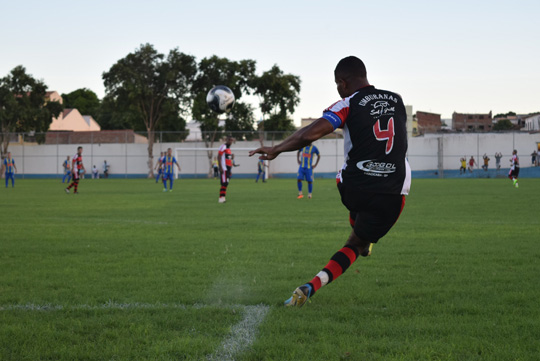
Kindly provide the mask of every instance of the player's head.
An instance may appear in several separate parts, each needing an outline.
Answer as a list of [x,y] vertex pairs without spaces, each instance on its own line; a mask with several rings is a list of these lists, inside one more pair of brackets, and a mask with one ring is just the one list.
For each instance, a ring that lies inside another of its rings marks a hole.
[[513,151],[514,156],[515,155],[517,154],[517,150],[515,148]]
[[225,143],[229,146],[234,142],[234,138],[232,136],[228,136],[226,137],[226,141]]
[[8,152],[7,155],[8,158],[11,158],[11,152]]
[[172,155],[172,150],[173,149],[169,148],[167,150],[167,155],[170,156]]
[[84,147],[80,146],[77,148],[77,152],[80,156],[82,154],[83,148]]
[[334,73],[338,92],[342,98],[348,97],[362,87],[369,85],[366,68],[362,60],[354,56],[348,56],[348,57],[341,59],[336,66]]
[[70,158],[69,154],[67,157],[67,160],[71,159]]

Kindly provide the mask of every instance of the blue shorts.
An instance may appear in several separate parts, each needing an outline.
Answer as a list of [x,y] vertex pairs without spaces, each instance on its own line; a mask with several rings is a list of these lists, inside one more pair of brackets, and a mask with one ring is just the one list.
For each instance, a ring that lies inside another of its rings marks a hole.
[[170,180],[174,179],[173,178],[173,173],[170,173],[166,172],[168,173],[163,173],[162,178],[163,181]]
[[304,179],[308,182],[313,182],[313,172],[311,168],[306,168],[300,167],[298,171],[297,178],[299,180],[304,180]]

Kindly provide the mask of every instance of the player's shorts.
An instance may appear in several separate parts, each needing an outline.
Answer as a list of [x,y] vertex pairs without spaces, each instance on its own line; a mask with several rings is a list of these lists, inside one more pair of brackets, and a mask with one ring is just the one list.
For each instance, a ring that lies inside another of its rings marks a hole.
[[304,179],[308,182],[313,182],[313,170],[310,168],[306,168],[300,167],[297,174],[297,179],[300,180],[304,180]]
[[369,193],[366,193],[355,189],[340,182],[338,186],[341,196],[342,202],[350,212],[349,217],[350,223],[354,230],[354,233],[361,239],[373,243],[377,243],[380,238],[387,234],[399,218],[405,204],[405,196],[401,195]]
[[82,173],[79,172],[81,171],[76,170],[72,172],[72,179],[75,180],[79,180],[80,176]]
[[173,179],[173,173],[167,172],[163,172],[162,175],[162,180],[165,181],[170,180],[168,179]]
[[519,167],[515,167],[515,169],[511,169],[508,176],[510,178],[518,178],[519,174],[519,169],[520,169]]
[[219,180],[220,180],[222,186],[227,186],[229,185],[229,181],[231,177],[232,173],[231,172],[232,167],[231,166],[227,166],[227,170],[225,172],[221,172],[219,176]]

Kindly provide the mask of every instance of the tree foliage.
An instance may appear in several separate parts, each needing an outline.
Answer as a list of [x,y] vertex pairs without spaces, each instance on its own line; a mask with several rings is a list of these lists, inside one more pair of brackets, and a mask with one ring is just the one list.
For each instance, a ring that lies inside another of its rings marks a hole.
[[512,122],[508,119],[501,119],[497,121],[497,123],[493,126],[493,130],[498,131],[500,131],[509,130],[513,128],[513,126]]
[[167,56],[156,51],[151,44],[143,44],[139,49],[116,62],[103,76],[108,104],[114,106],[113,109],[124,114],[124,122],[138,118],[142,120],[148,137],[148,176],[153,178],[153,153],[154,133],[160,123],[165,119],[185,125],[185,121],[181,118],[181,114],[188,112],[192,97],[191,88],[197,72],[197,65],[193,56],[182,53],[177,49],[171,50]]
[[233,61],[226,58],[221,58],[215,55],[211,57],[202,59],[198,65],[198,73],[193,85],[193,89],[194,97],[192,111],[193,118],[199,121],[202,131],[220,131],[218,115],[210,110],[206,102],[206,97],[209,90],[216,85],[224,85],[230,88],[234,93],[236,100],[235,106],[232,110],[226,124],[232,130],[246,130],[253,129],[253,115],[250,107],[242,103],[242,95],[251,93],[250,83],[254,80],[255,74],[256,63],[252,60]]
[[262,125],[265,131],[276,131],[289,130],[294,128],[293,123],[289,116],[293,113],[300,100],[299,96],[301,80],[298,76],[290,74],[286,74],[275,64],[271,69],[265,72],[254,80],[253,85],[255,90],[254,93],[259,96],[261,100],[260,105],[261,111],[265,116],[265,120]]
[[493,117],[496,118],[500,118],[514,116],[518,115],[515,112],[511,111],[510,111],[507,113],[503,113],[497,114]]
[[47,100],[47,87],[43,81],[35,79],[32,75],[28,74],[23,66],[19,65],[12,70],[9,74],[0,80],[0,134],[2,145],[2,158],[6,154],[8,149],[11,133],[16,132],[44,132],[48,130],[53,118],[59,116],[64,107],[59,102]]
[[[256,63],[252,60],[233,61],[226,58],[222,58],[215,55],[211,57],[202,59],[198,65],[198,73],[193,85],[193,92],[194,96],[192,110],[193,118],[198,121],[202,132],[205,143],[208,148],[212,148],[215,142],[221,138],[224,130],[231,131],[236,131],[240,130],[249,131],[253,130],[254,117],[253,112],[250,106],[242,102],[242,95],[251,93],[251,89],[250,84],[255,76]],[[225,127],[220,126],[220,120],[217,114],[211,111],[206,102],[206,98],[208,91],[216,85],[224,85],[228,87],[233,91],[236,101],[235,105],[230,113],[226,117],[225,122]],[[207,154],[209,163],[209,170],[213,157],[213,152],[208,150]]]
[[77,108],[82,115],[91,115],[95,119],[97,119],[100,109],[101,102],[96,94],[92,90],[85,88],[81,88],[67,94],[62,94],[63,103],[65,108]]

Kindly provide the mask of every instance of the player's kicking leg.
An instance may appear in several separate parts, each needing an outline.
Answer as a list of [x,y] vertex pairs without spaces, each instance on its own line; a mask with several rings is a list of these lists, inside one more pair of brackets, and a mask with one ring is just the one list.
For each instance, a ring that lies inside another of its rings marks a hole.
[[328,264],[309,282],[295,289],[292,296],[284,302],[285,306],[290,307],[294,306],[299,307],[303,306],[316,291],[337,278],[342,274],[355,262],[359,255],[368,256],[371,243],[360,239],[353,230],[345,246],[336,253],[332,257]]
[[356,209],[350,212],[350,222],[353,229],[344,247],[334,254],[326,266],[309,282],[295,289],[292,296],[284,302],[285,306],[292,306],[301,307],[322,287],[330,283],[343,274],[356,260],[360,256],[366,257],[371,254],[372,244],[377,242],[381,238],[392,228],[402,212],[405,202],[404,196],[389,195],[363,196],[352,197],[343,189],[342,202],[350,209]]

